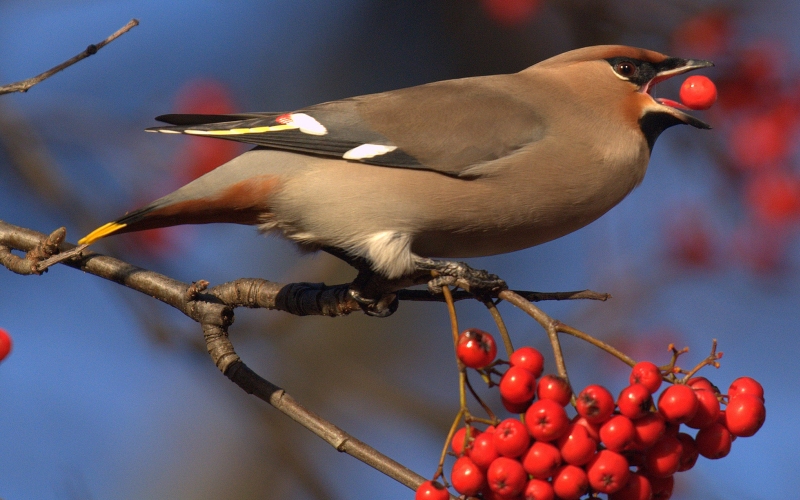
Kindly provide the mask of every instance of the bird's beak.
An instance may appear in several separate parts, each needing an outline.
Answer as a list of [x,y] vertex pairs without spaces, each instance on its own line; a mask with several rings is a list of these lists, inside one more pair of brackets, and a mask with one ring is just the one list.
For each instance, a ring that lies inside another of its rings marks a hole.
[[[652,91],[657,83],[692,70],[714,66],[713,62],[702,60],[672,58],[668,58],[658,65],[656,76],[641,87],[640,92],[648,94],[652,96]],[[711,129],[710,125],[684,112],[686,110],[690,110],[686,106],[676,101],[670,99],[653,97],[654,101],[666,109],[667,112],[682,122],[697,128],[706,129]]]

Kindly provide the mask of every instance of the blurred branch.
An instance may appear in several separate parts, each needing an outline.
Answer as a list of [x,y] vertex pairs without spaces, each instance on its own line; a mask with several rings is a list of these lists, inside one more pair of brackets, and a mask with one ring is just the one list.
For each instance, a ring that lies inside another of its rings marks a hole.
[[15,92],[26,92],[32,87],[61,71],[96,53],[102,48],[139,24],[139,20],[133,19],[131,21],[101,42],[89,45],[84,51],[54,67],[34,77],[24,80],[2,86],[0,86],[0,95]]

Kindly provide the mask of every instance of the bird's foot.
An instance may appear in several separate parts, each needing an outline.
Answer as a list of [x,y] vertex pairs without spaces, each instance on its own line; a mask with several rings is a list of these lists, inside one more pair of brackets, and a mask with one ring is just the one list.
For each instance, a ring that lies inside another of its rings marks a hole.
[[428,281],[428,288],[432,293],[441,294],[443,286],[458,286],[476,294],[491,294],[508,288],[506,282],[497,276],[484,270],[475,269],[462,262],[442,261],[424,258],[420,258],[416,260],[417,271],[436,272],[437,276]]
[[397,295],[391,292],[399,288],[393,285],[394,281],[388,280],[366,268],[362,268],[356,278],[350,285],[348,293],[361,307],[362,310],[368,315],[376,317],[388,317],[396,311],[399,303]]

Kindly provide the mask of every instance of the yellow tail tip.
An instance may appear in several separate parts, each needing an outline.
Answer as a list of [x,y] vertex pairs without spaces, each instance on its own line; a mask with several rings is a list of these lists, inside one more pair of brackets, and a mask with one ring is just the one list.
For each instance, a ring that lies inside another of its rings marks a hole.
[[78,245],[91,244],[97,240],[113,233],[127,226],[125,224],[114,222],[110,222],[99,227],[78,241]]

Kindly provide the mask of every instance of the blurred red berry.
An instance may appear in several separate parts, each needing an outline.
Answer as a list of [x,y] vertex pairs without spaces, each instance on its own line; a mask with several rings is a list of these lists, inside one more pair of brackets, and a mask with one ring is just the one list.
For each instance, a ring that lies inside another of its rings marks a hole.
[[652,500],[667,500],[671,498],[674,486],[674,476],[670,476],[662,478],[658,478],[647,476],[652,489]]
[[654,445],[661,437],[665,435],[666,427],[665,421],[659,412],[649,412],[648,414],[634,421],[633,420],[634,432],[634,440],[632,448],[643,451]]
[[12,349],[12,340],[10,334],[4,329],[0,328],[0,362],[8,356]]
[[598,442],[590,436],[587,428],[582,425],[575,423],[571,423],[567,432],[556,441],[559,451],[564,462],[574,465],[583,465],[590,461],[596,452]]
[[690,109],[699,110],[705,110],[710,108],[717,100],[717,89],[714,83],[709,78],[702,75],[694,75],[685,79],[680,89],[680,101]]
[[468,455],[478,467],[484,470],[488,469],[491,462],[500,456],[494,444],[494,433],[486,432],[482,432],[474,439],[468,451]]
[[483,368],[490,364],[495,358],[497,351],[496,343],[492,335],[482,330],[475,328],[471,328],[466,330],[459,335],[456,348],[456,354],[459,360],[466,366],[470,368],[479,369]]
[[449,500],[450,495],[447,489],[437,482],[429,481],[425,481],[416,489],[415,500]]
[[609,494],[620,490],[628,481],[630,472],[627,460],[621,454],[608,450],[600,450],[586,467],[588,481],[592,489],[597,492]]
[[599,432],[601,441],[609,450],[621,452],[634,442],[635,436],[635,431],[633,423],[629,418],[623,415],[615,415],[602,425]]
[[720,405],[716,393],[706,389],[694,389],[698,404],[697,409],[694,415],[690,420],[686,422],[687,427],[698,429],[708,426],[717,421],[720,409]]
[[676,53],[685,53],[692,54],[696,57],[712,59],[726,51],[730,45],[731,31],[731,16],[727,12],[716,10],[709,10],[698,14],[688,19],[677,28],[673,35],[673,41],[676,46]]
[[586,473],[582,468],[571,465],[565,465],[557,471],[553,479],[553,488],[556,495],[560,500],[577,500],[587,492],[589,487],[589,483]]
[[511,366],[518,366],[531,372],[537,378],[541,376],[544,366],[544,356],[536,349],[529,346],[524,346],[515,350],[511,355],[509,359]]
[[755,397],[763,401],[764,401],[764,390],[762,385],[754,379],[750,377],[739,377],[730,384],[728,391],[728,397],[732,399],[732,398],[741,394],[747,394]]
[[469,427],[469,438],[467,435],[467,427],[462,427],[455,432],[451,441],[451,448],[455,455],[458,457],[462,456],[467,449],[471,446],[472,441],[480,432],[476,427]]
[[493,437],[494,446],[497,452],[503,456],[515,458],[520,456],[527,450],[530,443],[530,438],[525,425],[517,419],[509,418],[497,425]]
[[650,481],[644,476],[638,473],[631,472],[625,485],[620,489],[608,496],[609,500],[651,500],[652,496],[652,491]]
[[776,113],[772,112],[762,113],[742,117],[733,122],[728,140],[731,156],[736,166],[742,170],[759,170],[778,165],[787,157],[790,149],[790,136],[785,124]]
[[554,500],[555,496],[551,483],[545,480],[534,478],[529,480],[523,493],[524,500]]
[[725,413],[725,425],[730,432],[735,436],[742,437],[748,437],[754,435],[762,426],[766,417],[765,405],[761,399],[749,394],[740,394],[730,398]]
[[632,369],[629,379],[630,384],[634,384],[638,383],[644,385],[652,395],[659,389],[662,383],[662,375],[659,367],[653,363],[648,361],[640,361]]
[[510,403],[523,403],[530,400],[534,397],[536,389],[536,380],[533,374],[526,369],[515,366],[511,366],[501,378],[499,384],[499,390],[501,397]]
[[698,458],[699,453],[694,438],[690,435],[682,432],[677,435],[677,439],[681,442],[681,451],[680,464],[677,472],[687,471],[693,468]]
[[727,456],[730,451],[732,440],[731,434],[727,428],[719,423],[715,423],[710,426],[699,430],[695,437],[695,441],[699,454],[710,459],[718,459]]
[[538,381],[537,388],[537,397],[540,399],[550,399],[555,401],[565,407],[570,402],[572,395],[572,390],[567,380],[559,376],[550,374],[544,376]]
[[664,417],[667,422],[678,424],[688,422],[693,417],[697,410],[698,402],[693,389],[683,384],[674,384],[661,393],[658,402],[658,410]]
[[531,436],[535,439],[541,441],[552,441],[557,439],[565,433],[569,426],[569,420],[563,406],[553,400],[546,399],[534,402],[525,413],[525,423]]
[[535,441],[524,456],[522,460],[523,467],[532,477],[540,479],[546,479],[553,476],[562,463],[562,459],[559,450],[553,444],[540,441]]
[[469,457],[461,457],[456,460],[451,471],[451,482],[454,489],[460,494],[469,496],[477,494],[485,486],[485,475],[475,463]]
[[793,173],[782,170],[768,170],[747,179],[745,186],[745,202],[759,221],[771,225],[784,225],[800,219],[800,177]]
[[490,489],[496,493],[503,496],[510,497],[517,495],[523,491],[526,485],[528,479],[527,474],[522,465],[519,461],[506,457],[499,457],[492,462],[486,474],[486,478]]
[[641,417],[648,413],[652,405],[652,398],[651,393],[645,385],[640,383],[635,383],[622,390],[618,398],[617,403],[620,413],[633,420]]
[[489,17],[498,23],[510,27],[517,27],[531,20],[535,16],[539,9],[540,0],[482,0],[483,7]]
[[600,385],[593,384],[586,387],[579,393],[576,399],[576,409],[578,414],[586,418],[587,422],[595,424],[601,424],[610,418],[615,408],[615,403],[611,394],[607,389]]
[[645,452],[645,462],[644,467],[648,476],[662,478],[673,475],[677,471],[680,466],[680,461],[682,450],[681,444],[677,437],[665,435],[650,448]]

